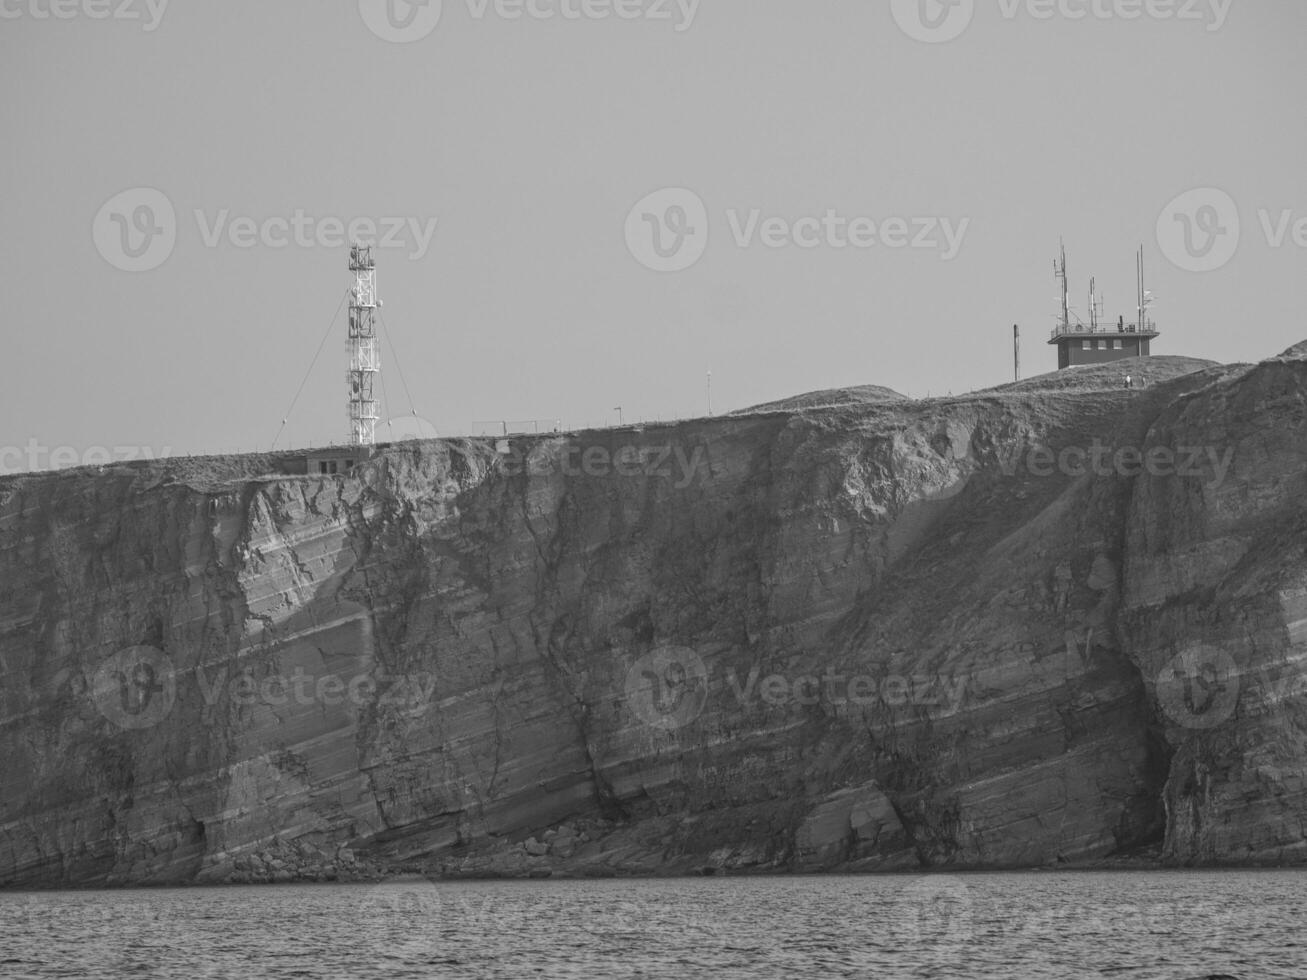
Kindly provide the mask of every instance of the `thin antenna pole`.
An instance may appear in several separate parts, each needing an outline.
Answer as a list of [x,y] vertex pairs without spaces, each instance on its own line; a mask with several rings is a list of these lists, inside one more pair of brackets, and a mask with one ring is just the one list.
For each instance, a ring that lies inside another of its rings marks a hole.
[[1062,294],[1061,299],[1061,327],[1063,332],[1069,330],[1069,304],[1067,267],[1064,241],[1059,238],[1060,260],[1055,262],[1055,274],[1061,285]]
[[1144,276],[1143,249],[1141,244],[1137,254],[1137,328],[1141,333],[1146,329],[1144,303]]
[[713,416],[712,395],[712,374],[711,370],[707,370],[707,409],[709,418]]
[[1147,330],[1147,296],[1145,272],[1145,268],[1144,247],[1140,245],[1139,252],[1140,274],[1140,292],[1141,314],[1141,330]]
[[1014,324],[1013,329],[1014,363],[1014,380],[1019,382],[1021,380],[1020,371],[1020,338],[1019,325]]
[[1061,269],[1062,301],[1063,324],[1069,326],[1068,274],[1064,242],[1060,241]]

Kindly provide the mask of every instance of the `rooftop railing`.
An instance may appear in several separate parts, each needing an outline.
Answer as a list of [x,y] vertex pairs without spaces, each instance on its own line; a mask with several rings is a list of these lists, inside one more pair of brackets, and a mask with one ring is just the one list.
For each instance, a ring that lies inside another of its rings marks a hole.
[[1129,334],[1136,333],[1157,333],[1155,320],[1146,319],[1142,328],[1136,323],[1123,324],[1119,321],[1114,323],[1092,325],[1079,323],[1071,324],[1059,324],[1051,333],[1051,339],[1067,336],[1089,336]]

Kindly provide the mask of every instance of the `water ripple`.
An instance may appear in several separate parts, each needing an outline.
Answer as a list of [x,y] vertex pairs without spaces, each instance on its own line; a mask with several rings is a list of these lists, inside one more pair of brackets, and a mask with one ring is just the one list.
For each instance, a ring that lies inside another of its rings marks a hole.
[[935,876],[726,878],[472,883],[398,882],[375,886],[331,885],[24,893],[0,892],[0,974],[10,979],[90,976],[199,980],[237,976],[402,980],[406,978],[669,978],[958,978],[1016,975],[1034,980],[1091,977],[1110,980],[1183,980],[1216,976],[1281,980],[1306,977],[1307,880],[1301,872],[1206,872],[1020,873]]

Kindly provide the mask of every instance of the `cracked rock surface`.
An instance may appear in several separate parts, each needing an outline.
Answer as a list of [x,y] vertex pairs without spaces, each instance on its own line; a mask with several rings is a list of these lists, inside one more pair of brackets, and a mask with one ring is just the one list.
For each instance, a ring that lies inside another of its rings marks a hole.
[[1065,372],[966,396],[913,402],[881,388],[796,400],[715,419],[571,434],[394,444],[348,475],[292,475],[285,456],[177,459],[0,478],[0,884],[15,886],[348,880],[399,871],[458,877],[997,868],[1134,859],[1176,864],[1304,863],[1307,840],[1307,350],[1235,367],[1164,357]]

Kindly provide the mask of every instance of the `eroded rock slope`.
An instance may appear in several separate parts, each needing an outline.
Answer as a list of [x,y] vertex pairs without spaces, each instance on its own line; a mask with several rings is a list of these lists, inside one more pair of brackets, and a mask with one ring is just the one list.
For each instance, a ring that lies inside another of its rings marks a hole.
[[504,440],[455,440],[390,446],[346,476],[289,476],[284,460],[263,456],[123,465],[0,479],[0,884],[25,885],[296,880],[361,876],[396,867],[445,874],[584,874],[1030,866],[1143,853],[1171,863],[1301,863],[1306,856],[1307,688],[1307,361],[1298,349],[1251,368],[1153,357],[1144,389],[1122,387],[1129,362],[954,398],[828,404],[678,424]]

